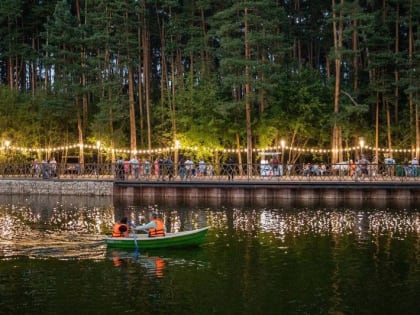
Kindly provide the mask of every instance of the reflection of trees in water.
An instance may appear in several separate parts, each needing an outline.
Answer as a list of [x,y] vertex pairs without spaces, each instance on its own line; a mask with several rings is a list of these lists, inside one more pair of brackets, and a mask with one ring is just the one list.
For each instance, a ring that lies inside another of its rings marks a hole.
[[163,219],[169,231],[174,232],[194,229],[209,225],[216,229],[223,229],[243,231],[248,232],[253,235],[258,232],[269,232],[278,238],[282,239],[287,236],[295,237],[306,233],[343,235],[348,234],[356,235],[360,239],[365,239],[368,235],[375,234],[391,233],[402,237],[409,233],[420,234],[420,214],[416,211],[373,210],[325,209],[295,209],[291,210],[277,209],[244,209],[236,207],[230,207],[215,209],[190,207],[180,208],[165,206],[151,205],[120,207],[114,207],[85,206],[57,203],[51,206],[0,205],[0,235],[5,239],[20,236],[35,230],[41,233],[58,233],[64,231],[68,231],[80,233],[105,234],[110,233],[113,223],[121,216],[127,216],[133,222],[137,224],[148,222],[150,213],[157,212]]
[[377,234],[385,233],[389,233],[396,234],[400,236],[404,236],[405,234],[410,233],[420,234],[420,215],[418,212],[412,213],[406,211],[402,211],[397,213],[381,211],[377,211],[370,215],[369,226],[372,231]]
[[163,219],[169,232],[195,229],[205,226],[211,226],[214,236],[232,244],[238,239],[253,243],[266,240],[274,244],[274,240],[284,241],[310,234],[321,236],[325,235],[332,236],[338,241],[344,237],[349,236],[361,242],[378,239],[378,242],[386,238],[395,239],[412,236],[417,237],[420,233],[420,215],[419,211],[391,210],[355,210],[335,208],[330,209],[290,208],[277,209],[261,208],[249,209],[230,206],[213,208],[203,207],[156,205],[134,205],[114,208],[111,204],[104,206],[85,206],[77,204],[64,204],[57,202],[51,206],[42,205],[0,204],[0,250],[20,243],[27,247],[29,243],[39,242],[30,246],[42,248],[49,241],[52,248],[59,248],[58,242],[68,242],[80,240],[79,244],[75,246],[75,250],[85,241],[82,237],[92,235],[98,238],[109,235],[116,219],[123,215],[128,217],[136,224],[148,222],[150,212],[157,212]]
[[89,233],[96,234],[100,233],[105,227],[112,226],[113,222],[113,208],[85,207],[57,204],[51,208],[47,207],[30,207],[26,206],[4,205],[0,206],[0,235],[5,239],[19,238],[25,235],[30,236],[46,234],[55,234],[65,232],[71,232],[83,234]]
[[354,235],[361,240],[366,239],[369,235],[386,233],[395,234],[401,237],[411,233],[420,234],[420,215],[418,212],[400,211],[380,211],[328,210],[324,209],[320,210],[307,210],[309,209],[288,211],[276,209],[259,211],[257,210],[246,211],[235,209],[225,211],[232,214],[232,222],[229,224],[229,216],[224,213],[211,213],[210,221],[213,227],[231,226],[235,229],[251,232],[252,231],[270,232],[280,239],[287,237],[295,237],[311,233],[322,235]]
[[31,257],[54,257],[62,259],[94,259],[103,256],[103,241],[100,234],[104,226],[112,225],[113,208],[91,207],[85,207],[57,204],[52,207],[41,206],[9,205],[0,205],[0,257],[26,256]]
[[395,211],[365,210],[358,211],[354,210],[302,209],[285,210],[281,209],[243,209],[235,208],[225,208],[221,210],[212,210],[207,211],[207,225],[210,225],[213,229],[220,230],[227,229],[227,233],[231,230],[246,232],[251,236],[259,232],[266,232],[271,233],[276,237],[284,240],[285,237],[295,237],[311,233],[321,235],[354,235],[360,240],[365,240],[371,235],[379,233],[389,233],[403,237],[408,233],[420,234],[420,212],[411,211]]

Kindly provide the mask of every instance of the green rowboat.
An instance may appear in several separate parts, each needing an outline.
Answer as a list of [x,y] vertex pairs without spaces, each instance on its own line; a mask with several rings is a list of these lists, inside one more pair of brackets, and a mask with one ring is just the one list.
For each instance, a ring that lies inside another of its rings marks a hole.
[[166,233],[166,236],[162,237],[150,237],[146,234],[133,234],[128,237],[108,237],[104,239],[108,247],[119,248],[126,248],[133,249],[137,248],[142,249],[169,248],[181,248],[186,247],[199,246],[204,240],[208,231],[209,227],[205,227],[200,229],[175,233]]

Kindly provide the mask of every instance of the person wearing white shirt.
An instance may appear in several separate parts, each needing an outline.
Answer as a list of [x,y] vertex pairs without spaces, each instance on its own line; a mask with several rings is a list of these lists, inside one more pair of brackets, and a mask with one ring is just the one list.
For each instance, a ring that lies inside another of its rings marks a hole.
[[419,163],[416,157],[414,157],[411,163],[412,165],[412,176],[415,177],[418,175],[418,169],[417,171],[419,164]]

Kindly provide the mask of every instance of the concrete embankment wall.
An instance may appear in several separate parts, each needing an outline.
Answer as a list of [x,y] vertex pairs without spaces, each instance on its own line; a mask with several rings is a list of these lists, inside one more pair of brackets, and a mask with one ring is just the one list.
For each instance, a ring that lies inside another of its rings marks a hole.
[[385,200],[400,199],[416,201],[420,201],[420,183],[412,182],[390,182],[386,183],[376,182],[351,183],[337,182],[289,182],[275,183],[241,182],[228,183],[224,182],[162,182],[152,181],[148,182],[101,180],[71,180],[5,179],[1,179],[0,184],[0,194],[31,195],[91,196],[110,196],[120,198],[136,198],[152,200],[156,199],[189,200],[219,200],[223,201],[242,200],[271,200],[294,199],[311,199],[326,200],[343,199],[347,200],[356,199],[362,200],[373,199],[380,199]]
[[9,179],[11,180],[0,180],[0,194],[16,194],[39,195],[63,195],[86,196],[112,196],[113,192],[113,181],[87,180],[15,180]]
[[113,196],[118,197],[147,199],[149,200],[166,198],[178,201],[197,199],[202,200],[216,200],[233,201],[237,199],[253,201],[258,200],[274,200],[297,199],[326,200],[335,200],[339,199],[346,200],[356,199],[361,200],[370,200],[374,199],[389,200],[420,200],[420,183],[384,182],[285,182],[278,183],[238,182],[233,183],[185,182],[174,182],[170,183],[158,182],[141,183],[115,182]]

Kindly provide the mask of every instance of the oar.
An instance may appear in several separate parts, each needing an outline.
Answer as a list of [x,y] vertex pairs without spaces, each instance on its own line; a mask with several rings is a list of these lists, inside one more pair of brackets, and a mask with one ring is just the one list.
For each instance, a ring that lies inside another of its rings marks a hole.
[[131,222],[129,222],[129,224],[133,229],[133,234],[132,232],[134,240],[134,241],[136,252],[137,254],[139,250],[139,249],[137,241],[137,234],[135,232],[134,227],[135,229],[135,224],[134,224]]
[[139,247],[138,248],[137,238],[137,234],[135,233],[133,233],[134,237],[134,241],[136,249],[137,251]]

